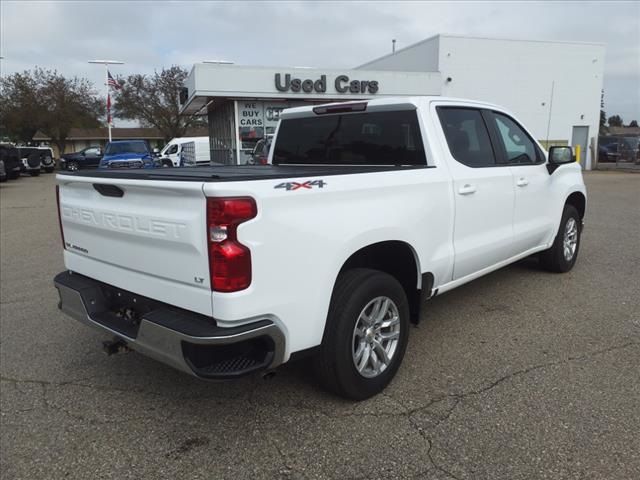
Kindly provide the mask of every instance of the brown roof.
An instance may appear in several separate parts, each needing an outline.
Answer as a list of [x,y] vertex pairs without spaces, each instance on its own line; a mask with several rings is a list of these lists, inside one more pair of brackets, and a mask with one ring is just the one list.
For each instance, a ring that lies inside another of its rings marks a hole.
[[[121,139],[162,139],[165,137],[155,128],[111,128],[112,138],[116,140]],[[108,130],[105,126],[100,128],[72,128],[66,140],[108,140]],[[207,128],[188,129],[186,136],[207,136],[208,132]],[[50,137],[39,131],[33,137],[33,141],[43,141],[50,140]]]

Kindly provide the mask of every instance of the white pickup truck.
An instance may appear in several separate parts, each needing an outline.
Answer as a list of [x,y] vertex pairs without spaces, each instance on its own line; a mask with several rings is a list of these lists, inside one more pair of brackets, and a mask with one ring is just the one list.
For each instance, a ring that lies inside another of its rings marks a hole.
[[120,340],[133,349],[202,379],[226,379],[273,368],[299,356],[312,355],[319,382],[332,391],[350,399],[364,399],[382,391],[398,370],[407,346],[410,322],[417,322],[426,300],[535,253],[545,268],[559,273],[571,270],[577,258],[587,197],[580,167],[574,160],[570,147],[552,147],[548,154],[510,113],[492,104],[434,97],[375,100],[293,108],[282,112],[267,166],[229,166],[182,169],[65,172],[57,175],[60,222],[66,270],[54,278],[63,312]]

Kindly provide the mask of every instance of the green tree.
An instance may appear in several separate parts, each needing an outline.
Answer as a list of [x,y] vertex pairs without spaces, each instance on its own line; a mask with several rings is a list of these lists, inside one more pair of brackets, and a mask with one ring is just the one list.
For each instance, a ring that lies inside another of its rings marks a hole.
[[614,115],[608,118],[608,123],[610,127],[621,127],[623,126],[623,122],[622,118],[618,115]]
[[152,126],[158,129],[167,142],[171,138],[184,136],[189,127],[203,125],[204,121],[201,116],[183,116],[179,114],[180,108],[179,93],[188,74],[186,70],[178,66],[173,66],[150,75],[134,74],[120,81],[122,88],[114,93],[115,102],[114,113],[119,118],[139,121],[141,125]]
[[25,142],[31,141],[35,133],[39,130],[49,136],[60,152],[64,151],[66,140],[71,129],[75,127],[88,128],[100,126],[100,117],[104,112],[102,101],[96,98],[92,83],[87,79],[75,77],[67,78],[57,72],[36,67],[33,71],[27,71],[13,74],[0,80],[0,102],[3,106],[0,110],[0,124],[3,134],[14,140]]
[[39,108],[40,104],[39,95],[39,87],[31,72],[27,71],[23,73],[16,73],[8,77],[0,78],[0,101],[1,105],[0,112],[0,136],[14,141],[29,142],[33,137],[40,127]]
[[636,127],[636,128],[638,127],[638,123],[637,120],[632,120],[629,124],[628,126],[631,127]]

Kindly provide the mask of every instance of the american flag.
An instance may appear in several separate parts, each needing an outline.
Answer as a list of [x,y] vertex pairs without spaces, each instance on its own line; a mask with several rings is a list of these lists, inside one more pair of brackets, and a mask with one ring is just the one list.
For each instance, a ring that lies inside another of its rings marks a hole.
[[114,87],[117,90],[121,89],[121,86],[117,81],[111,74],[111,73],[107,71],[108,76],[108,80],[107,82],[108,86]]

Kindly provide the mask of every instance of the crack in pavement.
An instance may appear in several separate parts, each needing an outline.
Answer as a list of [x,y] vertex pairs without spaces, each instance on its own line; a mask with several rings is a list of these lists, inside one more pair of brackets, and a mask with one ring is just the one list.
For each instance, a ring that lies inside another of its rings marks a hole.
[[[406,417],[409,425],[424,441],[427,448],[426,454],[433,468],[453,479],[460,480],[457,476],[436,461],[433,454],[434,441],[428,434],[423,427],[419,425],[414,417],[416,413],[422,412],[443,401],[452,400],[454,404],[428,429],[432,429],[449,420],[455,410],[467,398],[483,394],[512,379],[538,370],[593,358],[607,353],[640,345],[640,342],[629,342],[574,356],[570,356],[564,359],[535,365],[511,372],[478,389],[457,393],[446,393],[432,399],[426,404],[410,409],[406,408],[401,402],[388,393],[384,392],[380,395],[391,400],[402,411],[385,413],[373,412],[367,413],[355,412],[341,413],[331,412],[306,404],[302,401],[284,407],[300,410],[305,410],[331,418],[366,417]],[[83,383],[95,377],[85,377],[62,382],[53,382],[44,380],[22,379],[4,376],[0,376],[0,381],[11,382],[16,384],[25,383],[37,384],[42,386],[42,401],[45,407],[61,411],[72,417],[82,421],[93,421],[62,408],[52,405],[47,398],[48,388],[52,386],[61,387],[69,385],[93,389],[99,391],[121,391],[129,393],[142,393],[165,397],[162,393],[132,388],[125,389],[112,386]],[[247,398],[248,403],[254,407],[254,423],[258,418],[258,407],[263,406],[276,406],[283,408],[282,404],[258,402],[255,396],[259,388],[257,382]],[[287,458],[277,442],[270,442],[278,453],[285,469],[280,474],[289,476],[295,474],[295,470],[289,463]],[[105,423],[118,423],[116,422],[101,422]]]
[[436,427],[449,419],[459,404],[463,402],[467,397],[479,395],[487,392],[505,382],[518,376],[525,375],[533,371],[554,366],[562,365],[572,362],[588,359],[614,351],[621,350],[633,346],[639,346],[640,342],[628,342],[621,345],[617,345],[558,361],[536,365],[523,369],[515,371],[501,377],[485,387],[467,392],[455,394],[449,394],[443,395],[432,400],[427,405],[410,410],[407,416],[411,425],[426,441],[428,445],[427,454],[432,464],[436,469],[449,476],[457,480],[461,480],[436,462],[432,455],[433,441],[413,419],[412,415],[416,413],[427,409],[431,406],[437,403],[452,398],[456,400],[453,405],[447,412],[432,428]]
[[536,365],[507,374],[493,382],[489,385],[483,388],[465,393],[459,394],[454,394],[451,396],[458,396],[463,399],[468,396],[482,394],[494,388],[500,384],[517,376],[525,375],[533,371],[549,367],[561,365],[576,361],[588,359],[614,351],[625,349],[632,346],[640,346],[640,342],[627,342],[627,343],[613,346],[598,350],[574,357],[569,357],[563,360],[545,363]]
[[23,383],[39,384],[45,386],[54,386],[59,387],[70,386],[74,386],[86,388],[98,391],[116,391],[131,393],[143,393],[158,396],[165,397],[164,394],[140,388],[122,388],[109,385],[104,385],[88,383],[80,383],[87,380],[91,380],[94,376],[59,382],[55,382],[43,380],[27,379],[21,379],[0,375],[0,382]]

